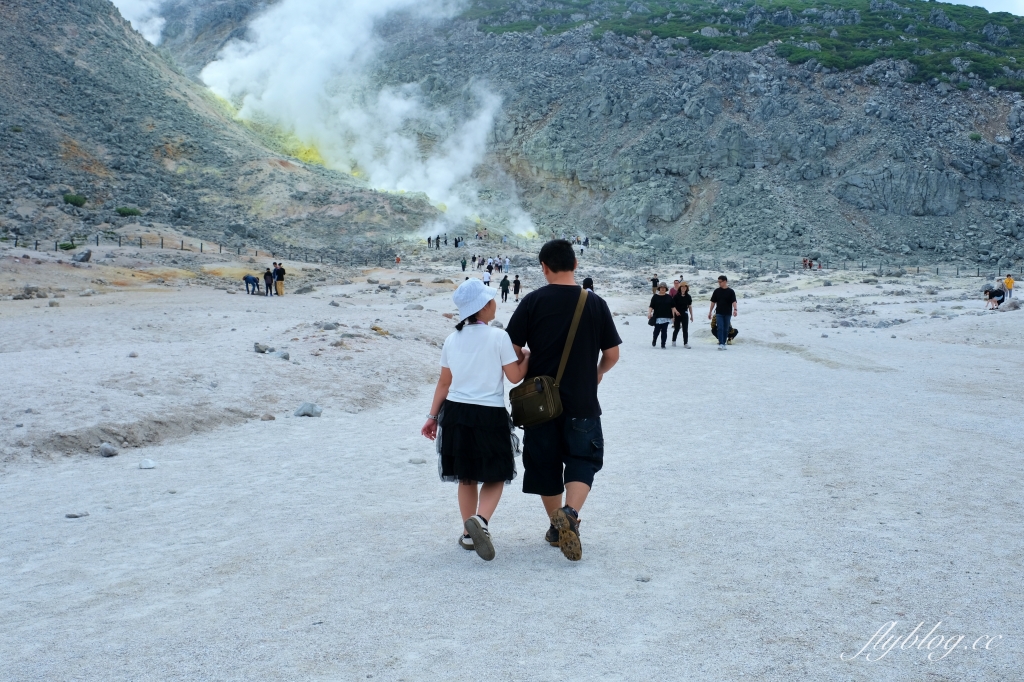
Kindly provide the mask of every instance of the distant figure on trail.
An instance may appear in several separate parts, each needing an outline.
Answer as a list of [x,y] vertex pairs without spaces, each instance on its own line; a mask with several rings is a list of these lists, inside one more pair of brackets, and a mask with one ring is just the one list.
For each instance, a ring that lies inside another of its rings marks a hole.
[[465,272],[467,267],[467,261],[464,255],[461,260],[461,268],[463,272]]
[[435,239],[435,246],[436,250],[439,250],[441,246],[441,238],[439,234]]
[[396,255],[395,260],[396,267],[400,268],[401,262],[401,257],[398,255]]
[[[267,268],[263,276],[265,288],[265,296],[272,296],[273,294],[274,276],[270,268]],[[276,262],[275,264],[274,264],[276,269]]]
[[511,263],[510,259],[507,255],[504,261],[504,271],[509,273],[510,269]]
[[649,305],[648,318],[654,329],[652,341],[652,347],[656,346],[659,334],[661,338],[661,348],[666,349],[667,329],[672,320],[672,299],[668,294],[668,286],[664,281],[658,284],[657,293],[653,295]]
[[528,369],[529,353],[517,353],[506,331],[488,325],[496,313],[495,292],[482,286],[479,280],[467,279],[454,292],[452,298],[458,308],[460,320],[455,331],[447,337],[441,351],[441,369],[430,410],[421,431],[422,436],[436,442],[441,481],[458,483],[458,502],[464,529],[457,543],[466,550],[475,550],[480,558],[489,561],[495,556],[489,525],[506,484],[516,477],[515,456],[521,450],[505,405],[504,382],[506,378],[514,384],[522,380]]
[[247,294],[259,294],[259,279],[255,276],[251,274],[246,274],[243,278],[246,288]]
[[501,292],[501,297],[503,303],[507,302],[510,286],[510,282],[506,274],[499,283],[499,288]]
[[651,286],[652,294],[657,294],[659,279],[656,273],[651,279]]
[[429,236],[427,237],[428,249],[432,247],[432,238]]
[[475,255],[473,255],[471,259],[471,262],[474,268],[476,267],[477,260],[477,256]]
[[483,282],[486,286],[490,286],[491,279],[492,277],[491,272],[489,267],[488,269],[483,275]]
[[680,281],[672,300],[673,312],[673,326],[672,345],[675,346],[680,329],[682,329],[683,339],[683,348],[690,349],[691,347],[688,343],[688,324],[693,321],[692,299],[689,293],[689,287],[688,283],[684,281]]
[[1012,274],[1008,274],[1004,280],[1004,285],[1006,293],[1006,298],[1012,298],[1013,293],[1013,289],[1015,281]]
[[519,301],[520,292],[521,290],[521,282],[518,275],[516,275],[512,284],[513,289],[513,293],[515,297],[515,302]]
[[448,240],[447,233],[445,233],[444,236],[444,245],[447,246],[448,244]]
[[986,309],[997,309],[1004,300],[1004,293],[998,289],[986,289],[984,293],[987,299]]
[[719,275],[718,280],[719,288],[712,293],[711,300],[711,307],[709,308],[708,319],[712,319],[712,311],[716,311],[718,350],[726,350],[731,324],[731,318],[738,315],[737,298],[735,293],[728,285],[728,278],[724,275]]

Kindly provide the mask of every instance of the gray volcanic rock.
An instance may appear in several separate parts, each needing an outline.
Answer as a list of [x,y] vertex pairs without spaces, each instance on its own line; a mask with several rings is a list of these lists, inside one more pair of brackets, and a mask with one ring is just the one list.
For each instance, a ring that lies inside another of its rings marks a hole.
[[[367,233],[385,228],[400,232],[413,230],[440,214],[424,197],[377,192],[350,176],[289,158],[229,116],[202,86],[182,75],[164,56],[135,32],[108,0],[5,0],[0,25],[0,232],[64,241],[71,234],[90,235],[138,222],[148,227],[172,226],[191,235],[228,246],[262,244],[270,252],[286,241],[317,247],[361,249]],[[86,203],[80,207],[63,202],[66,193],[84,196]],[[137,207],[143,216],[119,215],[116,207]],[[243,16],[231,9],[234,22]]]

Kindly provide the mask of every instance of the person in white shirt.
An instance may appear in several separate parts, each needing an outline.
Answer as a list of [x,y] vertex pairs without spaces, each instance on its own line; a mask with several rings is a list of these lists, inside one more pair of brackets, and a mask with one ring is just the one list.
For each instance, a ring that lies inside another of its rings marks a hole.
[[489,287],[492,276],[490,271],[485,271],[483,274],[483,284],[488,287]]
[[439,472],[443,481],[458,482],[458,499],[464,530],[458,544],[468,550],[475,549],[483,560],[493,560],[494,550],[488,526],[505,486],[516,476],[514,456],[520,449],[505,405],[504,382],[506,378],[514,384],[521,381],[528,369],[529,354],[519,359],[505,330],[487,325],[496,314],[495,290],[487,288],[477,279],[467,279],[454,291],[453,300],[458,308],[460,320],[455,331],[445,340],[441,353],[441,373],[435,391],[433,401],[421,434],[435,442],[439,460]]
[[509,272],[510,268],[510,258],[506,257],[504,261],[504,270],[505,272]]

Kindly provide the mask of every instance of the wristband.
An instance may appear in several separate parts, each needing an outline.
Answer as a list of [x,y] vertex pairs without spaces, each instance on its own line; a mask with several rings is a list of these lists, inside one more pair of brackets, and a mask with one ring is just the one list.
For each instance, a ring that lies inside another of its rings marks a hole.
[[438,416],[436,415],[427,414],[425,418],[433,420],[437,421],[438,420]]

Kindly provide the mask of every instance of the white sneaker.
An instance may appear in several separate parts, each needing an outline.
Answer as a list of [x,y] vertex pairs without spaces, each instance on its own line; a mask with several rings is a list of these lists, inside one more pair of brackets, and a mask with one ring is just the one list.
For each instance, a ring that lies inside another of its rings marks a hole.
[[689,344],[685,344],[684,343],[683,348],[688,349],[692,348],[691,347]]
[[481,516],[475,515],[466,521],[464,525],[466,530],[472,538],[473,543],[473,547],[481,558],[487,561],[493,560],[495,553],[491,540],[487,523]]
[[723,351],[725,350],[725,346],[723,345],[718,345],[718,349],[719,351]]
[[459,537],[458,543],[463,549],[470,550],[474,550],[474,545],[472,537],[464,534]]

